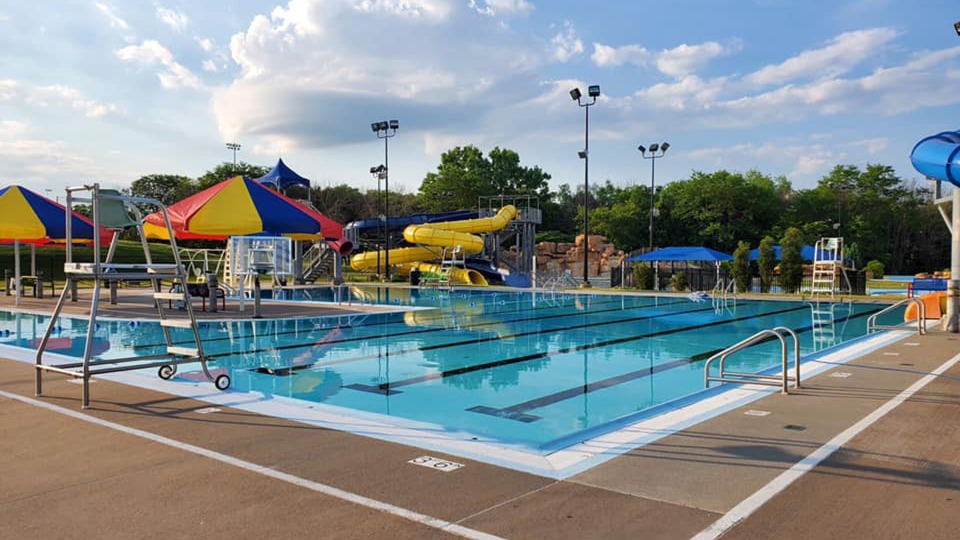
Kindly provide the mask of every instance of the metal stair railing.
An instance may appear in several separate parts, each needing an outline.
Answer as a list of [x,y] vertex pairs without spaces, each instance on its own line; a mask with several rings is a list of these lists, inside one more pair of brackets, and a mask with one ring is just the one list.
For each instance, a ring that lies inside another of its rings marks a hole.
[[[789,384],[792,380],[794,389],[800,388],[801,383],[799,338],[792,329],[783,326],[779,326],[774,328],[763,330],[735,344],[712,356],[707,360],[704,366],[704,375],[705,387],[709,389],[711,381],[747,384],[756,384],[780,387],[783,394],[789,394]],[[772,339],[778,339],[781,345],[781,365],[782,369],[780,375],[769,375],[731,371],[726,370],[725,363],[728,357],[734,353]],[[788,355],[788,347],[785,335],[792,337],[794,349],[794,376],[789,376]],[[719,358],[719,373],[715,376],[710,375],[711,364]]]
[[926,323],[927,319],[926,312],[926,306],[923,301],[916,297],[910,297],[897,302],[870,316],[867,320],[867,334],[882,330],[887,330],[902,329],[906,323],[902,325],[877,325],[877,320],[879,316],[890,312],[899,307],[908,303],[913,302],[918,307],[917,328],[918,335],[924,335],[926,332]]

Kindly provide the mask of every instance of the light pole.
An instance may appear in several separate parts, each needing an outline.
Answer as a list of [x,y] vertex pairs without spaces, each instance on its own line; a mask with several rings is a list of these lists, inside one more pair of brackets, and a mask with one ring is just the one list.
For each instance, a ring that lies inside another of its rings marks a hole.
[[226,143],[226,147],[233,152],[233,166],[232,171],[235,175],[236,171],[236,163],[237,151],[239,151],[242,145],[238,143]]
[[590,85],[588,88],[588,96],[592,99],[588,102],[582,99],[582,94],[579,88],[575,88],[570,91],[570,96],[581,107],[585,109],[585,141],[584,150],[578,152],[578,156],[584,160],[584,222],[583,227],[584,233],[583,252],[583,270],[584,280],[581,287],[587,288],[590,287],[589,276],[589,265],[588,261],[589,251],[589,182],[588,178],[589,162],[589,107],[595,104],[597,99],[600,95],[600,89],[599,85]]
[[643,158],[651,160],[651,195],[649,221],[649,251],[652,251],[654,246],[654,224],[655,202],[655,162],[657,158],[663,157],[670,146],[666,141],[662,143],[651,143],[647,149],[642,145],[638,146],[638,151],[640,151]]
[[380,259],[382,248],[381,226],[383,225],[384,217],[381,208],[381,182],[385,177],[386,167],[382,164],[370,168],[370,172],[377,180],[376,204],[377,222],[377,271],[378,275],[382,275],[381,270],[381,261]]
[[375,122],[371,124],[372,131],[376,133],[377,137],[384,140],[385,156],[383,168],[384,188],[384,205],[385,221],[384,225],[386,242],[385,249],[385,281],[390,282],[390,263],[389,259],[390,245],[389,219],[390,215],[389,206],[389,176],[388,153],[388,140],[396,135],[399,125],[399,120],[390,120],[386,121]]

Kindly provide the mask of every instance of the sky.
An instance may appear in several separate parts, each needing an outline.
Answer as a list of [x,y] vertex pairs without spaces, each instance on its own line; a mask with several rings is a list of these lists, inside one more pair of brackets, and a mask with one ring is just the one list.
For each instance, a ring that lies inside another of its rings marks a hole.
[[[237,160],[271,167],[279,158],[318,186],[348,184],[363,190],[377,188],[369,169],[384,162],[386,146],[370,129],[371,122],[397,119],[401,127],[388,142],[391,191],[416,192],[426,173],[436,170],[442,152],[459,145],[475,145],[486,153],[497,146],[518,151],[523,165],[540,167],[552,176],[551,185],[583,185],[585,119],[589,113],[589,182],[656,185],[688,178],[693,171],[750,170],[787,178],[797,189],[811,188],[837,164],[890,164],[904,180],[921,179],[908,162],[912,145],[927,135],[960,128],[960,38],[951,25],[960,18],[957,2],[917,0],[676,0],[672,2],[637,0],[320,0],[200,2],[194,1],[53,0],[0,3],[0,184],[16,183],[56,196],[67,186],[93,182],[120,188],[149,173],[196,176],[234,158],[226,143],[240,143]],[[571,88],[602,87],[595,105],[585,109],[570,98]],[[669,141],[669,151],[653,165],[636,148]]]

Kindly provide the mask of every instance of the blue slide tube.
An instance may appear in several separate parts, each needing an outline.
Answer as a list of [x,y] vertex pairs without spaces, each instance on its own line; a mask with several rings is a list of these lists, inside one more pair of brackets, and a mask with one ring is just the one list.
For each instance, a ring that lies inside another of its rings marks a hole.
[[924,138],[915,145],[911,153],[911,161],[916,170],[928,177],[949,182],[956,186],[960,187],[960,131],[948,131]]

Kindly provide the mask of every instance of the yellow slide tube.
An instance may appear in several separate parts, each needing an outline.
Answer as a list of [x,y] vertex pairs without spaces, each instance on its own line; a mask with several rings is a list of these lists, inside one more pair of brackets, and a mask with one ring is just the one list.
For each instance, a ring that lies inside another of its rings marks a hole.
[[[483,251],[483,239],[471,233],[487,233],[501,230],[516,217],[517,211],[513,205],[507,205],[500,209],[494,216],[467,220],[442,222],[407,226],[403,233],[405,240],[420,246],[394,249],[389,251],[391,264],[406,264],[439,259],[442,255],[442,248],[460,246],[465,254],[474,254]],[[378,251],[370,251],[354,255],[350,260],[351,267],[359,271],[369,271],[377,269]],[[452,281],[468,284],[482,284],[469,271],[456,269],[451,274]],[[385,264],[385,258],[381,252],[380,261],[382,268]],[[429,271],[424,266],[420,269]]]

